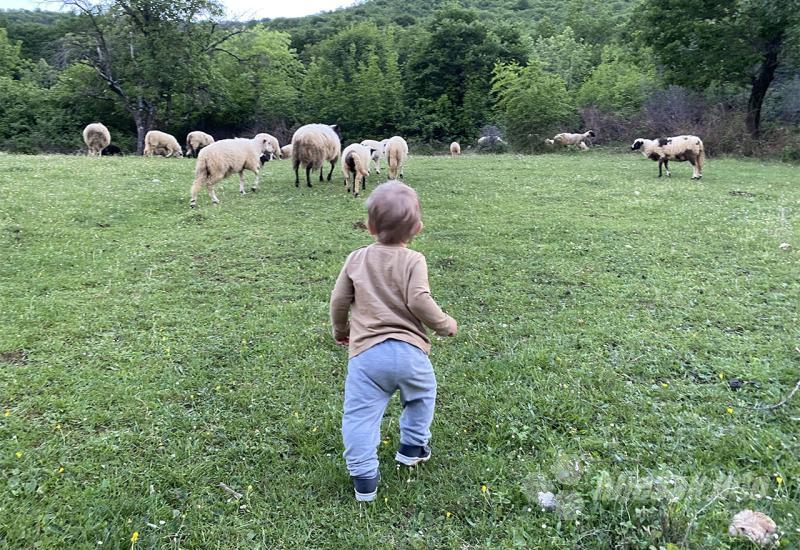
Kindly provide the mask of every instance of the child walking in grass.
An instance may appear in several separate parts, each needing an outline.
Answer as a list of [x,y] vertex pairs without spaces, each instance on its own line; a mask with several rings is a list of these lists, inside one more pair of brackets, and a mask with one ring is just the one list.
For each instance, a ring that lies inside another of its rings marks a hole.
[[442,336],[454,336],[457,331],[456,321],[441,310],[430,294],[426,261],[423,255],[407,248],[408,242],[422,230],[421,211],[416,191],[402,183],[391,181],[376,187],[367,201],[369,232],[377,242],[350,253],[331,294],[330,311],[334,338],[338,344],[349,346],[348,373],[346,377],[342,429],[345,450],[344,455],[358,501],[372,501],[376,497],[379,478],[377,451],[382,417],[393,393],[399,389],[403,409],[400,420],[400,446],[394,459],[402,465],[413,466],[430,458],[432,452],[428,446],[436,393],[436,380],[428,355],[431,343],[423,324]]

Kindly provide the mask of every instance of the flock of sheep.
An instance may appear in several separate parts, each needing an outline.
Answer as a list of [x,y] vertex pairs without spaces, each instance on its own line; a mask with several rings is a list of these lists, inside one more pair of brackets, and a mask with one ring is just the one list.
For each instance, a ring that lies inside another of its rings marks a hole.
[[[190,206],[195,208],[199,191],[205,187],[213,204],[220,203],[213,189],[216,184],[234,173],[240,176],[239,192],[244,194],[244,171],[249,170],[256,174],[251,191],[258,190],[260,167],[272,158],[292,158],[296,187],[300,186],[299,169],[302,164],[306,172],[306,186],[312,187],[310,175],[313,170],[319,170],[319,181],[324,181],[323,167],[327,161],[331,164],[326,181],[330,180],[336,163],[341,157],[341,167],[347,190],[357,197],[366,187],[366,179],[373,167],[380,174],[381,159],[386,159],[389,179],[403,178],[403,167],[408,157],[409,150],[406,141],[399,136],[381,140],[364,140],[341,149],[341,135],[337,125],[309,124],[301,127],[294,133],[291,143],[281,147],[278,140],[270,134],[260,133],[250,139],[235,138],[216,141],[207,133],[195,131],[188,134],[186,140],[186,155],[196,157],[195,177],[191,189]],[[703,143],[697,136],[684,135],[653,140],[637,138],[631,146],[631,150],[640,150],[645,157],[658,162],[660,178],[663,168],[670,177],[669,160],[688,161],[693,167],[693,179],[700,180],[705,157]],[[183,151],[175,136],[154,129],[146,134],[143,155],[148,156],[183,157]],[[102,123],[91,123],[84,128],[83,137],[90,155],[108,155],[121,154],[121,150],[111,143],[110,132]],[[544,141],[549,145],[567,146],[575,145],[584,150],[589,149],[585,141],[596,135],[593,130],[582,133],[561,133]],[[452,142],[449,149],[452,157],[461,154],[460,143]],[[478,139],[479,146],[488,137]]]

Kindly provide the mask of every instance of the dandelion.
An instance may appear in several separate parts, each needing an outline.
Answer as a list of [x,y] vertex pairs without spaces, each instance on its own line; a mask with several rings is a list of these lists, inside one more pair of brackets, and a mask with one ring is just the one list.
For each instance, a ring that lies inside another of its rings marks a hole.
[[18,459],[22,458],[23,454],[21,451],[17,451],[15,454],[16,458]]
[[59,467],[58,473],[61,474],[63,474],[65,470],[63,466],[61,467]]
[[387,445],[391,442],[390,441],[389,439],[385,439],[384,441],[383,439],[383,445]]
[[662,382],[661,385],[661,387],[665,389],[669,387],[669,384],[665,382]]
[[9,409],[5,409],[4,415],[5,417],[9,417],[11,414],[11,410]]
[[487,486],[486,485],[482,485],[481,488],[481,492],[484,494],[486,494],[488,490]]
[[719,371],[718,376],[720,380],[724,380],[725,376],[726,375],[722,372],[720,372]]
[[778,475],[776,475],[775,480],[776,482],[779,486],[782,485],[784,480],[783,480],[782,476]]
[[253,486],[252,485],[248,485],[247,488],[248,491],[252,491],[253,490]]
[[448,511],[446,511],[445,515],[446,519],[449,519],[452,515],[452,513]]
[[313,432],[317,432],[318,429],[317,426],[314,426],[311,431]]
[[729,414],[733,414],[734,410],[733,408],[729,406],[729,407],[726,408],[726,412]]
[[130,540],[133,546],[137,542],[139,538],[139,534],[138,531],[134,531],[132,535]]

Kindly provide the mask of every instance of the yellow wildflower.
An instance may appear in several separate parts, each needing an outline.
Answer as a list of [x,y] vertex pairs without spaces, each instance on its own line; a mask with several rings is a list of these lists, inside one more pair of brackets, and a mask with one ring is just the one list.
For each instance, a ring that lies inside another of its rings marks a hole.
[[667,388],[669,387],[669,384],[665,382],[662,382],[661,385],[661,387],[666,389]]
[[58,471],[59,474],[63,474],[65,470],[64,467],[60,467]]
[[134,544],[138,541],[139,535],[138,531],[134,531],[132,535],[130,540],[132,544]]
[[778,475],[776,475],[775,479],[778,485],[780,485],[782,484],[784,480],[783,480],[782,476]]
[[488,490],[488,489],[486,485],[482,485],[481,487],[481,491],[484,495]]
[[19,459],[23,456],[23,453],[21,451],[17,451],[15,454],[16,458]]
[[318,429],[317,426],[314,426],[311,431],[313,432],[317,432]]
[[720,372],[719,371],[718,376],[720,380],[724,380],[725,376],[726,375],[722,372]]
[[452,516],[451,512],[447,511],[445,514],[446,518],[448,519]]
[[727,407],[726,412],[729,414],[733,414],[734,410],[732,407]]
[[9,409],[5,409],[4,415],[5,417],[9,417],[11,414],[11,410]]

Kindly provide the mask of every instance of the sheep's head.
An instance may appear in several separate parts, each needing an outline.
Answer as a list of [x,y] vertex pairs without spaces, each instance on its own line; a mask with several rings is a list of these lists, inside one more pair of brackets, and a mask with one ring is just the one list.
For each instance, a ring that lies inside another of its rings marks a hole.
[[264,133],[258,133],[253,139],[256,143],[262,155],[265,154],[271,157],[274,152],[269,135]]
[[632,151],[633,150],[637,150],[641,149],[645,141],[641,138],[639,138],[635,140],[631,146]]
[[587,133],[589,136],[593,138],[597,136],[593,130],[589,130]]
[[338,124],[332,124],[334,125],[329,125],[330,127],[336,134],[339,138],[341,141],[342,137],[342,134],[340,128]]

